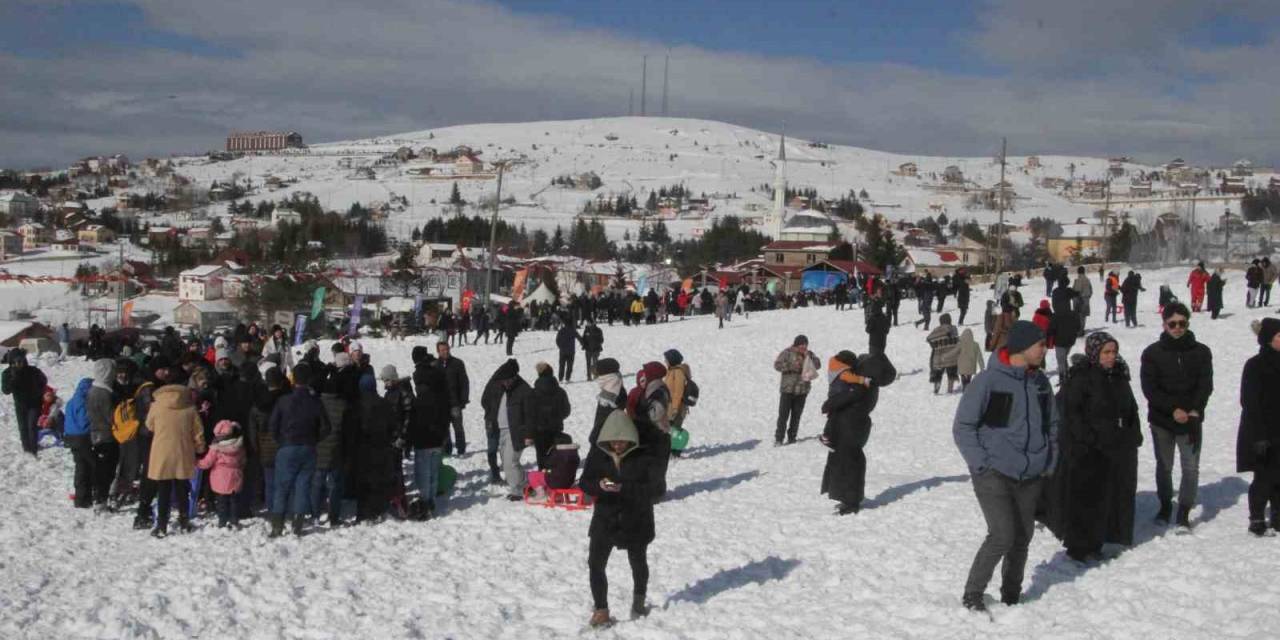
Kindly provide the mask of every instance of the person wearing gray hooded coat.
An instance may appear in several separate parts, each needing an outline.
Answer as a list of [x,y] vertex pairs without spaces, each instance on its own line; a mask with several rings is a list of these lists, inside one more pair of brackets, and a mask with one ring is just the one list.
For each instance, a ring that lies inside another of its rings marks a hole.
[[1001,601],[1010,605],[1018,603],[1043,477],[1053,473],[1058,455],[1056,447],[1059,419],[1051,385],[1041,369],[1046,348],[1044,333],[1033,323],[1019,320],[1011,325],[1006,346],[994,353],[986,371],[975,378],[961,399],[953,424],[953,438],[972,475],[975,493],[987,524],[988,534],[975,556],[964,588],[963,605],[972,610],[986,610],[984,593],[997,564],[1003,563]]
[[968,387],[974,375],[983,369],[982,347],[976,342],[971,329],[966,328],[960,335],[957,353],[957,369],[962,385],[962,391]]
[[89,420],[89,431],[92,460],[92,479],[93,501],[97,510],[107,510],[108,498],[118,464],[120,449],[112,430],[114,407],[113,389],[112,384],[115,378],[115,361],[109,358],[103,358],[95,361],[92,366],[93,385],[86,398],[86,410]]

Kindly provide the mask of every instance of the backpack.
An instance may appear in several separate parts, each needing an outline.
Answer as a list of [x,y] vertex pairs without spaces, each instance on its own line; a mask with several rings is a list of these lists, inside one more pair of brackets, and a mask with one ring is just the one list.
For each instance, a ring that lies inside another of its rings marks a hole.
[[64,410],[64,436],[85,436],[89,435],[90,422],[86,406],[87,396],[93,384],[93,379],[84,377],[78,384],[72,397],[68,402]]
[[699,398],[699,388],[697,384],[691,377],[687,377],[683,392],[682,402],[684,407],[692,407],[696,406]]
[[137,399],[143,390],[152,387],[152,383],[148,382],[140,385],[133,396],[122,401],[118,404],[113,412],[111,429],[113,436],[118,443],[123,444],[132,440],[137,434],[143,418],[138,414]]

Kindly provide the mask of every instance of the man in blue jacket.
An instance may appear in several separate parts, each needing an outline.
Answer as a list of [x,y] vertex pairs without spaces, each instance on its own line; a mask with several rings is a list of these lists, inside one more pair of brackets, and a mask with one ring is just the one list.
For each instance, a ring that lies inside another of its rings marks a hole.
[[996,566],[1003,560],[1001,601],[1008,605],[1018,604],[1029,546],[1034,530],[1034,517],[1043,478],[1053,473],[1058,455],[1055,446],[1059,421],[1049,380],[1041,369],[1046,349],[1044,333],[1031,322],[1019,321],[1012,324],[1005,347],[993,354],[987,370],[975,377],[963,395],[953,423],[953,437],[972,475],[975,493],[989,530],[974,559],[964,588],[963,605],[972,610],[985,611],[984,593]]
[[300,363],[294,367],[294,392],[276,402],[269,420],[269,429],[279,448],[276,454],[270,538],[282,535],[286,511],[294,516],[292,526],[294,535],[301,535],[306,515],[310,509],[311,482],[316,470],[316,445],[330,431],[330,425],[324,406],[311,388],[314,373],[309,364]]

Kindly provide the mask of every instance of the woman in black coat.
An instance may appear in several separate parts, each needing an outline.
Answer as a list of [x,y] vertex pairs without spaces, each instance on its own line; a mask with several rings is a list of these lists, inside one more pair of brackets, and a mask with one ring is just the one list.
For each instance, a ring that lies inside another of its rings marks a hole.
[[549,363],[541,362],[537,366],[538,377],[534,383],[533,400],[535,407],[535,431],[533,435],[537,468],[547,470],[549,454],[556,448],[556,436],[564,431],[564,420],[570,415],[571,409],[567,395],[557,381],[555,373]]
[[845,350],[833,357],[828,363],[829,394],[821,409],[828,418],[821,440],[829,449],[820,491],[839,503],[836,513],[843,515],[859,512],[865,492],[866,457],[863,450],[868,440],[872,423],[870,415],[878,400],[878,387],[890,384],[896,377],[896,371],[883,355],[868,356],[858,359],[852,352]]
[[[648,609],[645,603],[648,578],[647,547],[655,537],[653,501],[659,495],[660,475],[652,463],[653,455],[639,444],[637,428],[625,411],[615,410],[609,416],[601,430],[598,444],[590,448],[579,483],[584,493],[595,499],[589,533],[590,538],[588,564],[594,608],[590,623],[593,627],[606,626],[612,622],[609,613],[606,567],[613,548],[625,549],[631,566],[633,581],[632,616],[637,617],[645,615]],[[656,454],[664,461],[668,458],[667,451]]]
[[1280,532],[1280,393],[1276,393],[1280,386],[1280,319],[1264,317],[1258,329],[1259,353],[1248,360],[1244,366],[1240,388],[1242,408],[1237,441],[1237,472],[1253,472],[1253,480],[1248,491],[1249,531],[1255,535],[1266,535],[1266,506],[1271,503],[1271,527]]
[[1127,365],[1120,356],[1117,340],[1105,332],[1097,332],[1087,337],[1084,358],[1076,361],[1060,395],[1064,416],[1059,438],[1062,461],[1049,487],[1049,526],[1064,543],[1069,557],[1082,562],[1098,555],[1104,543],[1132,545],[1137,473],[1137,451],[1143,442],[1138,407],[1133,394]]
[[1225,284],[1225,280],[1222,276],[1221,268],[1218,268],[1207,283],[1207,307],[1211,314],[1212,319],[1218,319],[1220,313],[1223,307],[1223,291]]

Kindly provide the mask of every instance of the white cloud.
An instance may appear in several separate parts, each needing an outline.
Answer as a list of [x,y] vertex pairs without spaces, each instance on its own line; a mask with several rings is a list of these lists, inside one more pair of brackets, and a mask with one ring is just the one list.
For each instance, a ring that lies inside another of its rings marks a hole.
[[[140,0],[150,26],[211,41],[243,52],[233,58],[210,58],[156,50],[74,52],[60,58],[36,60],[0,55],[0,75],[9,79],[0,100],[0,166],[66,162],[75,156],[120,150],[133,155],[214,149],[229,129],[290,127],[315,140],[359,137],[469,122],[553,119],[623,114],[629,89],[638,88],[639,56],[650,53],[649,110],[656,113],[659,103],[662,44],[513,13],[493,4],[470,2],[393,0],[380,3],[227,0],[200,3]],[[1007,69],[1006,74],[965,76],[894,64],[830,64],[815,60],[678,47],[672,51],[671,114],[718,119],[830,141],[925,154],[989,155],[1004,134],[1017,152],[1120,153],[1158,158],[1179,154],[1205,161],[1226,161],[1243,155],[1270,162],[1276,126],[1271,120],[1277,75],[1267,60],[1277,45],[1200,51],[1183,45],[1178,37],[1205,15],[1204,4],[1163,0],[1136,11],[1095,0],[1074,3],[1001,1],[989,3],[971,42],[976,56]]]

